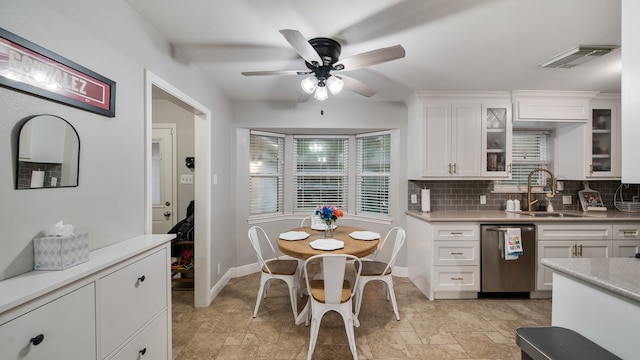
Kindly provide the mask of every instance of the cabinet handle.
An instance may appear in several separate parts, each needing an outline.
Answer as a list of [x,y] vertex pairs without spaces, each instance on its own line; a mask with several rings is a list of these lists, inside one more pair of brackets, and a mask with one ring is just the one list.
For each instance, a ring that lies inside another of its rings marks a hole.
[[463,232],[450,232],[451,235],[463,235]]
[[148,349],[144,348],[140,350],[139,353],[141,355],[145,355],[145,354],[147,350]]
[[463,255],[463,252],[452,252],[449,254],[454,255]]
[[589,170],[590,174],[593,174],[594,170],[593,169],[593,164],[590,164],[589,166]]
[[583,256],[582,251],[583,247],[580,243],[580,245],[578,245],[578,250],[580,258],[581,257]]
[[450,162],[448,165],[448,173],[451,174],[452,173],[451,169],[452,165]]
[[44,339],[44,335],[42,334],[37,335],[37,336],[30,339],[30,343],[34,345],[35,346],[39,345],[43,340]]
[[637,231],[623,231],[623,236],[637,236]]
[[451,280],[456,281],[460,281],[465,279],[461,277],[460,277],[451,277]]
[[146,278],[143,274],[142,276],[140,276],[137,280],[140,282],[144,282]]
[[573,257],[577,257],[577,245],[574,244],[572,247],[572,253]]
[[456,174],[457,174],[457,163],[453,163],[453,173]]

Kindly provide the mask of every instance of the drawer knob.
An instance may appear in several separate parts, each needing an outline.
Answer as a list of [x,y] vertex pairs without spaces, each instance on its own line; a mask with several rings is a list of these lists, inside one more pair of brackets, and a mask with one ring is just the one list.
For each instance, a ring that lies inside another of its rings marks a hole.
[[42,334],[37,335],[37,336],[30,339],[30,343],[34,345],[34,346],[38,345],[43,341],[44,337],[44,335]]
[[139,277],[138,280],[140,282],[144,282],[146,278],[145,277],[144,275],[143,275]]
[[147,350],[148,349],[144,348],[143,349],[139,351],[140,355],[145,355],[145,354]]

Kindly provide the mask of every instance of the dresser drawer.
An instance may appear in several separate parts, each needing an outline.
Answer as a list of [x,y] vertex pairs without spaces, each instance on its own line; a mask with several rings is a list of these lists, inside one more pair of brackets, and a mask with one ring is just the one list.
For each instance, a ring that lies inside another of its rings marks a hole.
[[122,268],[98,280],[98,313],[100,320],[100,354],[102,359],[110,354],[139,328],[168,306],[167,301],[167,293],[168,273],[166,249],[162,249],[136,262]]
[[437,291],[480,291],[480,271],[479,266],[435,266],[433,275],[434,283],[433,289]]
[[479,241],[434,241],[434,247],[433,251],[434,257],[434,265],[479,265]]
[[119,352],[108,360],[129,360],[152,359],[169,359],[167,352],[167,341],[172,341],[167,332],[167,311],[165,310],[146,327]]
[[468,224],[462,224],[453,222],[449,225],[439,225],[433,226],[433,240],[479,240],[479,231],[480,229],[478,225]]
[[640,240],[640,224],[613,224],[613,239],[632,240],[636,239]]
[[[44,359],[96,359],[95,324],[95,292],[94,284],[92,283],[50,302],[0,326],[0,359],[22,359],[27,360]],[[30,344],[30,340],[38,336],[42,335],[41,341],[36,345]]]

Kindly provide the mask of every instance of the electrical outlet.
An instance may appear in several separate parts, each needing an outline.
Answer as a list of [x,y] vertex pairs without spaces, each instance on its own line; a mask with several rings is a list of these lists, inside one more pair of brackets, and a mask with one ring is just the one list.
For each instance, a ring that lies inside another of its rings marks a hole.
[[563,203],[565,205],[572,204],[572,196],[570,195],[566,195],[562,197]]
[[486,205],[486,195],[481,195],[480,198],[480,204],[484,205],[485,203]]
[[415,194],[411,194],[411,202],[412,204],[416,204],[417,202],[417,195]]
[[180,177],[180,184],[193,184],[193,175],[189,174],[181,174]]

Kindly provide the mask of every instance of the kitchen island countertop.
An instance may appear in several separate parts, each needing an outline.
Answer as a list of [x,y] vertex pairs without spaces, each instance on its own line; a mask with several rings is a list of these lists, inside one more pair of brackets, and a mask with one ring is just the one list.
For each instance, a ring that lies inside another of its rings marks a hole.
[[634,301],[640,303],[640,263],[640,259],[632,258],[575,258],[571,259],[549,258],[545,258],[540,262],[544,265],[558,272],[571,276],[586,282],[596,287],[605,289]]

